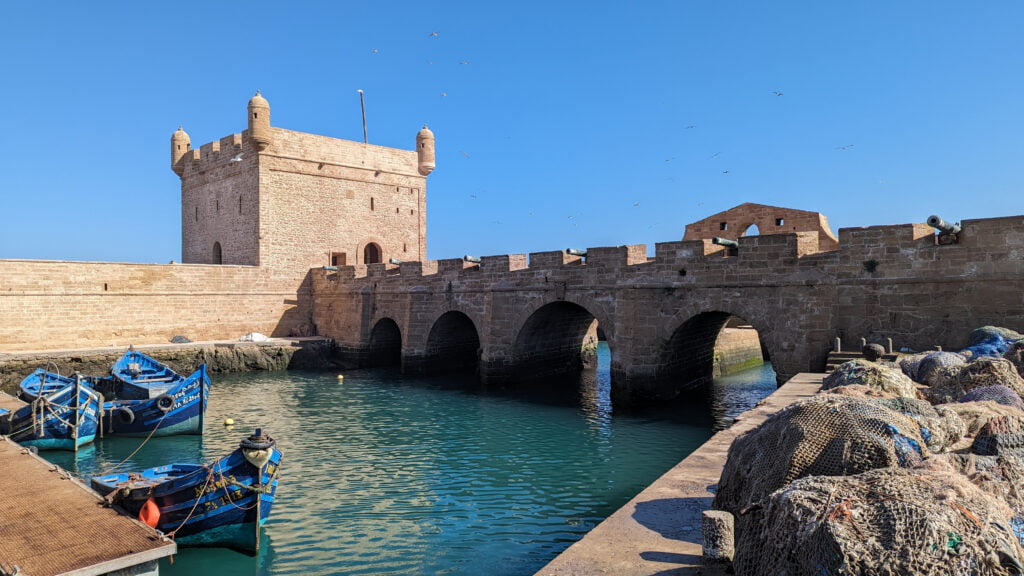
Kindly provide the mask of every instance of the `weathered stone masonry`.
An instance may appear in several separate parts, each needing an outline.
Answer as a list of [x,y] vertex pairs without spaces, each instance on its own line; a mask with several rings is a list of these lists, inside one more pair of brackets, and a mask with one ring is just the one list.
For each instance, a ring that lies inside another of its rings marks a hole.
[[[729,251],[706,240],[660,243],[649,260],[644,245],[589,249],[585,259],[556,252],[484,257],[478,265],[452,260],[349,267],[337,271],[313,271],[314,320],[320,333],[333,337],[348,351],[363,352],[374,346],[373,331],[384,320],[395,322],[401,335],[401,354],[407,370],[415,370],[429,359],[431,326],[450,314],[467,316],[479,337],[480,373],[485,382],[507,382],[518,374],[534,373],[551,364],[573,365],[571,350],[582,341],[585,325],[596,318],[607,337],[612,355],[612,396],[626,401],[673,396],[693,380],[710,375],[714,338],[730,316],[739,316],[757,329],[781,382],[797,373],[822,370],[834,337],[882,342],[891,337],[897,347],[920,349],[961,347],[971,329],[988,324],[1024,329],[1024,261],[1024,216],[963,221],[959,244],[937,245],[935,231],[925,224],[840,229],[838,250],[820,251],[816,232],[740,237],[738,254],[728,257]],[[574,330],[555,333],[548,327],[570,323]],[[540,350],[558,350],[546,358],[537,356]]]

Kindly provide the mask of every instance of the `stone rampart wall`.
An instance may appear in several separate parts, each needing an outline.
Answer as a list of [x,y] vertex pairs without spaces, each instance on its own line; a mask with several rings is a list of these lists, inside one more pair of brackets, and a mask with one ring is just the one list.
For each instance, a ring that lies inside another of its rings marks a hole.
[[52,261],[0,260],[0,352],[100,346],[127,346],[131,344],[166,343],[175,335],[183,335],[193,340],[235,339],[249,332],[259,332],[271,336],[305,335],[311,331],[308,291],[300,280],[273,278],[265,269],[243,266],[169,265]]

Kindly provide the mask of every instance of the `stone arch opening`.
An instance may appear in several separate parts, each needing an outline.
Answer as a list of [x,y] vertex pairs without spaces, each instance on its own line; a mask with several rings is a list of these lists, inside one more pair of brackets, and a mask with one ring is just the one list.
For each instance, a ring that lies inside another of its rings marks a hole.
[[371,242],[364,247],[363,262],[365,264],[371,264],[383,262],[382,255],[382,249],[378,244]]
[[475,372],[478,366],[480,353],[480,338],[475,325],[467,315],[458,311],[450,311],[441,315],[431,328],[427,338],[423,371],[429,375],[446,373]]
[[674,331],[663,351],[658,373],[658,380],[663,383],[669,383],[678,391],[704,387],[715,378],[758,366],[770,360],[756,329],[743,319],[723,311],[709,311],[691,317]]
[[513,376],[515,380],[532,380],[580,372],[586,366],[596,361],[598,321],[593,314],[581,306],[569,302],[559,301],[542,306],[532,313],[517,334],[513,354]]
[[222,248],[220,242],[214,242],[212,252],[212,264],[222,264]]
[[756,236],[760,234],[759,226],[755,223],[748,225],[741,235],[742,236]]
[[397,366],[401,364],[401,355],[402,339],[400,330],[396,322],[389,318],[384,318],[378,321],[371,332],[363,364],[367,367]]

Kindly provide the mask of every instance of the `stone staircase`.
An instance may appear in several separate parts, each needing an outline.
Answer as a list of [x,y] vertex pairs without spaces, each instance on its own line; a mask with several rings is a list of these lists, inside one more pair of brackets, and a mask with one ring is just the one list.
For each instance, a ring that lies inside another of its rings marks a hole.
[[[865,358],[862,353],[858,351],[844,351],[840,352],[830,351],[826,361],[825,373],[831,373],[835,368],[844,363],[852,360]],[[893,353],[887,353],[882,356],[883,360],[893,361],[897,358],[897,354]]]

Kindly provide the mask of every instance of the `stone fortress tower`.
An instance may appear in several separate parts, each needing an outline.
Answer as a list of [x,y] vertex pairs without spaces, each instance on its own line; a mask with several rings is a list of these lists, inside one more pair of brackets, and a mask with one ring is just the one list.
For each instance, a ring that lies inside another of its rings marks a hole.
[[276,275],[303,277],[311,267],[330,265],[357,265],[398,260],[426,260],[426,178],[435,167],[434,134],[425,126],[416,136],[416,150],[409,151],[281,129],[270,125],[270,104],[258,91],[248,104],[248,130],[192,149],[189,135],[180,128],[171,136],[171,169],[181,177],[182,257],[183,263],[250,265],[267,268]]

